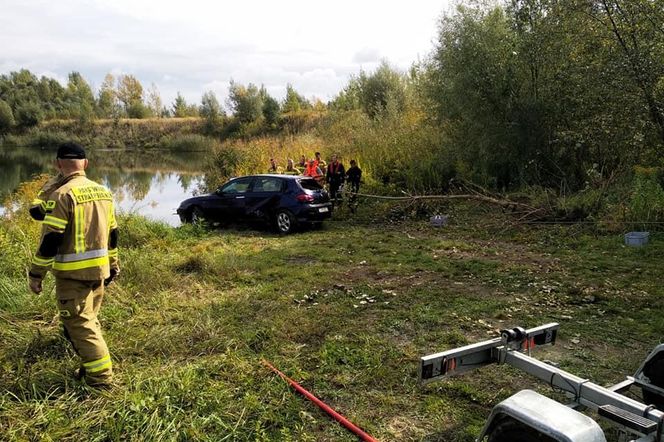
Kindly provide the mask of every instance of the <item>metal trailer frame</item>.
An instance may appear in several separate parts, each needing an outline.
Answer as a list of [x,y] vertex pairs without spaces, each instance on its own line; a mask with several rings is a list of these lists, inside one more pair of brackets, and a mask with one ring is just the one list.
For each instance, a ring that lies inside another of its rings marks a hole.
[[[501,331],[501,337],[422,357],[419,366],[419,377],[423,385],[494,363],[511,365],[546,382],[553,388],[565,391],[572,399],[571,408],[584,406],[596,412],[616,425],[624,432],[636,436],[639,442],[664,442],[664,412],[651,405],[644,404],[621,394],[633,385],[637,385],[664,397],[664,389],[651,384],[643,372],[647,362],[664,349],[664,344],[657,346],[633,376],[611,387],[606,388],[529,356],[531,351],[536,346],[554,344],[560,326],[556,322],[525,330],[519,327]],[[478,440],[482,440],[488,428],[486,428]]]

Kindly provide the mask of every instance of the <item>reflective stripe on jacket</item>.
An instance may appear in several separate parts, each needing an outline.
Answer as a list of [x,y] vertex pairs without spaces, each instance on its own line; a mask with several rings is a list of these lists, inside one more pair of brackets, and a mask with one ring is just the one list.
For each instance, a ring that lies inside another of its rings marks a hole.
[[64,178],[59,172],[58,174],[47,181],[40,190],[35,198],[31,203],[29,210],[30,215],[34,220],[43,221],[45,216],[52,211],[55,206],[55,202],[49,198],[52,192],[62,185]]

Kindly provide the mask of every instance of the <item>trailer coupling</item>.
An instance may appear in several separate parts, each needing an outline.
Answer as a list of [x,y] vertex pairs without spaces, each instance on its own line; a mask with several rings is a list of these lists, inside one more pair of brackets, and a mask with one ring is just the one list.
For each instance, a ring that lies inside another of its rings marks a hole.
[[551,323],[545,325],[526,330],[520,327],[502,330],[500,338],[490,340],[422,357],[419,369],[420,380],[425,384],[439,380],[449,376],[457,375],[493,363],[504,363],[507,351],[525,351],[530,352],[535,346],[550,345],[555,345],[559,323]]
[[[576,408],[588,408],[612,423],[624,437],[619,439],[643,442],[664,442],[664,344],[658,345],[648,356],[632,377],[610,387],[604,387],[530,356],[531,350],[538,346],[555,344],[559,327],[556,322],[526,330],[519,327],[501,331],[499,338],[481,342],[425,356],[420,359],[419,372],[420,381],[424,384],[440,380],[491,364],[507,364],[531,375],[572,398],[572,402],[566,406],[532,391],[525,390],[510,397],[495,407],[478,440],[488,437],[489,442],[521,441],[602,442],[606,439],[597,423],[579,413]],[[633,386],[641,388],[643,401],[637,400],[621,394]]]

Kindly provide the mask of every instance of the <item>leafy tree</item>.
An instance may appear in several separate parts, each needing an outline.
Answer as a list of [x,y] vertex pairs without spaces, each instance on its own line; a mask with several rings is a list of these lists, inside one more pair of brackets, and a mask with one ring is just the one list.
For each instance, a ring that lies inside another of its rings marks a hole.
[[246,87],[231,80],[229,88],[229,93],[228,104],[239,123],[250,123],[258,120],[262,115],[263,101],[259,90],[254,84],[250,83]]
[[174,117],[180,118],[187,117],[188,110],[188,106],[184,97],[178,92],[173,104],[172,109],[172,113]]
[[223,115],[223,111],[213,91],[209,91],[204,93],[201,100],[201,105],[199,109],[199,114],[205,121],[205,128],[210,133],[214,133],[220,126],[221,119]]
[[0,98],[6,101],[9,97],[12,89],[12,84],[10,78],[6,75],[0,75]]
[[[598,0],[595,8],[597,12],[591,11],[592,16],[603,24],[611,33],[623,57],[616,57],[624,63],[628,75],[641,92],[644,103],[647,107],[650,121],[658,132],[661,143],[664,143],[664,101],[658,98],[656,92],[658,83],[664,79],[664,28],[661,23],[664,16],[664,3],[660,0]],[[664,154],[664,148],[659,151]]]
[[287,84],[286,90],[286,94],[282,108],[284,113],[297,112],[303,109],[310,109],[311,105],[302,95],[297,92],[291,84]]
[[375,72],[369,75],[363,72],[359,76],[360,90],[360,104],[363,109],[369,116],[374,117],[392,105],[396,110],[401,111],[405,108],[405,84],[403,76],[398,72],[390,67],[387,61],[382,61],[380,65]]
[[42,75],[37,86],[37,94],[46,119],[51,119],[63,116],[68,113],[67,104],[66,90],[57,80],[43,76]]
[[81,121],[89,121],[93,116],[95,102],[93,94],[89,85],[78,72],[71,72],[68,77],[68,82],[65,96],[67,103],[69,116],[77,119]]
[[201,105],[199,111],[200,116],[204,118],[208,121],[213,123],[217,121],[222,114],[222,110],[220,105],[213,91],[208,91],[203,94],[201,101]]
[[10,72],[10,79],[11,89],[9,92],[9,97],[5,100],[15,109],[20,103],[31,102],[38,103],[40,102],[37,90],[38,81],[37,77],[28,70],[24,69],[17,72]]
[[15,111],[15,118],[18,126],[22,128],[28,128],[36,126],[42,121],[43,117],[42,110],[38,103],[29,101],[18,105]]
[[200,116],[199,112],[199,108],[200,107],[193,103],[187,106],[187,110],[186,112],[188,117],[198,117]]
[[14,126],[15,122],[12,110],[8,103],[0,99],[0,134],[6,133]]
[[261,87],[260,92],[263,104],[262,108],[262,112],[265,122],[268,127],[272,129],[276,128],[280,116],[281,110],[278,101],[270,95],[264,87]]
[[326,105],[320,98],[314,97],[312,105],[312,109],[318,112],[323,112],[327,110],[327,106]]
[[132,75],[123,75],[118,78],[117,90],[116,94],[118,99],[123,105],[125,110],[128,110],[132,105],[136,105],[136,103],[142,103],[143,97],[143,88],[139,80]]
[[519,179],[520,169],[514,161],[523,161],[514,145],[513,116],[510,111],[515,108],[520,86],[515,65],[516,43],[509,19],[501,7],[488,8],[459,6],[454,14],[442,18],[438,42],[431,63],[429,91],[434,109],[446,130],[447,140],[470,177],[498,187],[514,185]]
[[335,97],[331,103],[331,108],[338,111],[347,111],[359,109],[361,108],[360,100],[361,90],[360,80],[355,76],[352,75],[348,83],[336,97]]
[[664,33],[656,18],[662,14],[652,0],[572,0],[565,2],[550,0],[510,0],[506,7],[488,6],[480,2],[460,6],[442,19],[437,46],[424,73],[417,78],[444,131],[444,149],[453,154],[453,160],[467,176],[498,187],[538,184],[557,187],[562,191],[582,189],[592,168],[607,174],[631,164],[654,161],[662,156],[664,143],[661,121],[663,106],[657,87],[664,74]]
[[153,115],[157,117],[162,117],[163,103],[158,89],[155,83],[152,83],[148,91],[147,102],[147,106],[150,110]]
[[108,73],[104,78],[98,93],[97,102],[97,115],[102,118],[114,118],[119,116],[120,110],[118,106],[118,102],[115,85],[115,79],[112,74]]

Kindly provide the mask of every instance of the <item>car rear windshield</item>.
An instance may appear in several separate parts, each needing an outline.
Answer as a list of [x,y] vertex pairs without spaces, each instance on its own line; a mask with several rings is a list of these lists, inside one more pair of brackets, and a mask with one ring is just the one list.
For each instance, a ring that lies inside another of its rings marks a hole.
[[318,182],[313,179],[300,179],[299,182],[302,188],[306,190],[320,190],[323,188]]

